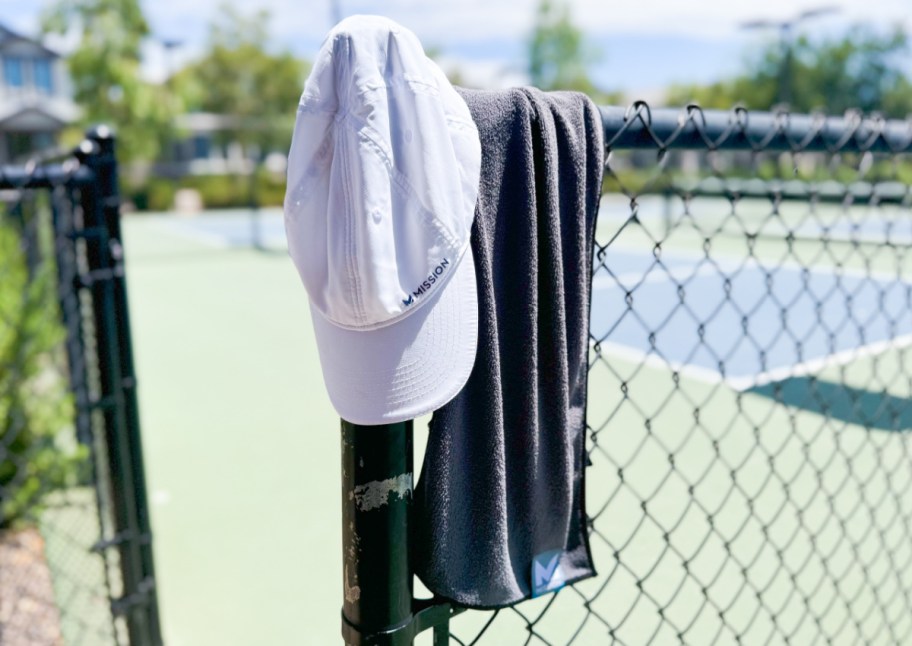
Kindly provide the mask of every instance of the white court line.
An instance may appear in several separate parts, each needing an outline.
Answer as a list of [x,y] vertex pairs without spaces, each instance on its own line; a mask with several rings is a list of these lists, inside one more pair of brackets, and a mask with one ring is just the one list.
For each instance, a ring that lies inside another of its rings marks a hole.
[[[679,362],[669,361],[655,353],[647,352],[628,346],[606,341],[599,342],[602,356],[609,355],[634,363],[644,364],[650,367],[663,370],[670,370],[700,382],[711,384],[717,384],[725,381],[719,373],[713,370]],[[594,345],[595,341],[591,341],[589,345]]]
[[666,360],[654,352],[647,352],[628,346],[605,341],[599,343],[603,357],[607,354],[630,362],[644,364],[653,368],[673,371],[696,381],[712,385],[724,383],[735,391],[743,392],[753,388],[784,380],[788,378],[804,376],[829,367],[848,364],[855,360],[876,355],[892,349],[901,349],[912,345],[912,333],[889,340],[876,342],[814,359],[794,365],[761,372],[754,376],[730,377],[724,378],[716,371],[698,366]]
[[233,247],[226,236],[198,230],[191,230],[193,227],[183,227],[174,222],[162,221],[156,221],[151,223],[155,228],[174,236],[180,237],[186,240],[191,240],[210,247],[221,249],[229,249]]
[[907,334],[895,338],[871,343],[814,359],[791,366],[779,368],[760,373],[754,377],[738,377],[726,379],[727,383],[735,390],[742,391],[780,381],[788,378],[804,376],[830,367],[844,365],[856,360],[880,354],[891,349],[901,349],[912,345],[912,334]]

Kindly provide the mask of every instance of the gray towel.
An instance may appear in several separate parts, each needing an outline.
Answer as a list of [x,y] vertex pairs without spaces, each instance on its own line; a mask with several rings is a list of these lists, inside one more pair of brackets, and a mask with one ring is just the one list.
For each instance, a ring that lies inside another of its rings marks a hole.
[[478,353],[473,371],[462,393],[433,416],[421,478],[416,490],[416,526],[414,553],[417,573],[431,591],[467,606],[486,608],[508,605],[595,574],[590,555],[584,506],[584,481],[588,335],[593,234],[602,181],[603,133],[598,109],[586,95],[526,88],[492,92],[460,90],[478,127],[482,146],[481,184],[471,242],[476,266],[480,315]]

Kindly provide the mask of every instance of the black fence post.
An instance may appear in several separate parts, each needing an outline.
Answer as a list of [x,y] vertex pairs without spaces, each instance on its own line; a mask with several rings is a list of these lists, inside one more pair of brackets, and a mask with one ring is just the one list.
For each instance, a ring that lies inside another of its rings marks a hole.
[[86,133],[91,145],[81,148],[80,161],[94,173],[93,189],[82,191],[83,222],[89,273],[83,280],[93,295],[95,336],[98,356],[99,398],[93,405],[103,412],[116,535],[102,549],[113,547],[119,548],[124,596],[112,602],[112,610],[126,619],[130,646],[160,646],[162,642],[155,585],[149,514],[145,482],[124,268],[119,209],[120,205],[114,135],[108,127],[99,126]]
[[408,527],[412,501],[412,421],[382,426],[358,426],[342,420],[343,587],[342,635],[349,646],[371,645],[400,646],[412,644],[412,574],[409,562]]

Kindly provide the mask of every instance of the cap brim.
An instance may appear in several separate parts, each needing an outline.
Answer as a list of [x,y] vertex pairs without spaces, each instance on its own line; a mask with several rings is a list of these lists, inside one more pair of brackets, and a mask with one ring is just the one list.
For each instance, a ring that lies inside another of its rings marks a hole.
[[478,314],[475,270],[471,249],[466,249],[448,283],[410,315],[391,325],[368,331],[356,331],[335,326],[311,305],[311,311],[325,384],[332,404],[343,419],[357,424],[372,425],[395,423],[418,417],[438,409],[455,397],[466,383],[473,367],[477,348]]

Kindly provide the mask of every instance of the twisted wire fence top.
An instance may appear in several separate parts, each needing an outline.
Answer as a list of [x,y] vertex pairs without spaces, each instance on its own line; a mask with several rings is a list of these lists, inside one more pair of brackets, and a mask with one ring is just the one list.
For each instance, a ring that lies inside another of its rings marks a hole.
[[551,595],[496,612],[465,612],[452,620],[453,644],[903,644],[912,641],[912,360],[912,123],[850,113],[843,117],[702,110],[696,107],[654,110],[639,102],[628,108],[602,107],[606,146],[605,180],[593,258],[586,491],[590,539],[599,575]]
[[784,111],[769,113],[752,113],[738,106],[730,111],[705,110],[693,104],[683,109],[652,109],[644,102],[637,102],[628,108],[600,107],[605,131],[605,145],[607,150],[653,147],[662,150],[685,148],[705,149],[709,151],[726,150],[813,152],[881,152],[897,154],[912,151],[912,117],[905,121],[887,120],[875,115],[867,117],[859,112],[851,112],[842,117],[829,117],[823,114],[808,115],[794,114]]

